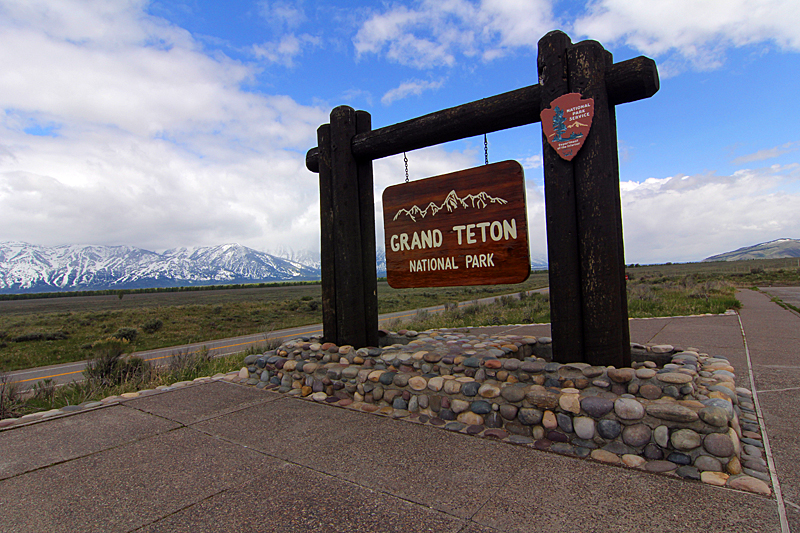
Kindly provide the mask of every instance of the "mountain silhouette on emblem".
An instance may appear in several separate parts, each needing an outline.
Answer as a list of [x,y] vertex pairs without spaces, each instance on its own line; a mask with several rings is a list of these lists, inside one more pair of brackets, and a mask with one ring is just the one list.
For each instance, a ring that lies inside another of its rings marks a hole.
[[493,197],[484,191],[474,195],[470,193],[463,198],[459,197],[455,190],[452,190],[446,197],[442,203],[438,204],[431,202],[423,209],[416,205],[413,206],[409,209],[400,209],[394,216],[393,221],[397,220],[401,215],[407,215],[412,221],[416,222],[418,218],[424,218],[429,215],[434,217],[439,211],[446,210],[449,214],[459,208],[467,209],[471,208],[482,209],[486,207],[490,204],[507,204],[507,201],[498,197]]
[[576,121],[576,122],[567,126],[568,128],[581,127],[588,127],[588,125]]

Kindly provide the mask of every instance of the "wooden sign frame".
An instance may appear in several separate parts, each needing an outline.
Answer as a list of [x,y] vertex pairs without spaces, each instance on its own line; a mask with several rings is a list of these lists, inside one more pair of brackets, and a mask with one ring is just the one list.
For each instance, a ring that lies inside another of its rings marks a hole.
[[524,173],[517,161],[506,161],[388,187],[383,194],[383,201],[387,279],[390,286],[397,288],[508,284],[524,282],[530,275],[529,245]]

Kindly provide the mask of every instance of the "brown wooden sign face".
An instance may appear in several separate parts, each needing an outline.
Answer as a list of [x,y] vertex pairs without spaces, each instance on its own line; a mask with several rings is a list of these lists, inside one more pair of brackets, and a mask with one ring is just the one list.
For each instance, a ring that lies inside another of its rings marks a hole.
[[548,142],[564,160],[570,161],[575,157],[583,145],[591,128],[594,111],[594,102],[593,98],[583,99],[579,93],[568,93],[552,101],[549,108],[541,111],[541,119],[542,127]]
[[387,274],[389,285],[398,288],[522,283],[530,275],[530,264],[524,178],[522,166],[517,161],[506,161],[449,174],[388,187],[383,194],[383,202]]

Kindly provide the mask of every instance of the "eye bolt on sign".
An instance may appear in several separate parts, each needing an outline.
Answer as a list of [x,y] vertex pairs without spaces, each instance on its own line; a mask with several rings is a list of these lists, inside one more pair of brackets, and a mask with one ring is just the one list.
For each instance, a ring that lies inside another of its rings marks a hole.
[[521,283],[529,277],[530,266],[527,215],[523,169],[517,161],[505,161],[493,164],[389,187],[383,193],[384,228],[388,284],[394,288],[504,284]]

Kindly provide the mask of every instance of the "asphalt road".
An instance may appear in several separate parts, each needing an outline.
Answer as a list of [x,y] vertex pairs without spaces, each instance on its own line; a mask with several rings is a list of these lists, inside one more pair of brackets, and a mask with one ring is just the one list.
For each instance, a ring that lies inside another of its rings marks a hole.
[[[196,352],[206,348],[212,356],[221,356],[245,351],[255,345],[264,344],[267,340],[263,333],[255,334],[138,352],[132,354],[155,364],[165,363],[175,355]],[[85,361],[74,362],[9,372],[11,382],[18,383],[23,390],[30,389],[36,382],[51,378],[57,385],[83,380],[82,372],[86,365]],[[269,339],[281,340],[293,338],[304,335],[322,334],[322,324],[310,325],[275,331],[269,334]],[[438,305],[421,309],[379,315],[379,325],[390,323],[395,320],[413,317],[419,312],[424,311],[431,313],[444,311],[444,305]],[[482,304],[493,302],[501,296],[495,296],[476,300]],[[460,302],[459,306],[469,305],[475,301]],[[528,292],[539,292],[546,293],[548,288]]]

